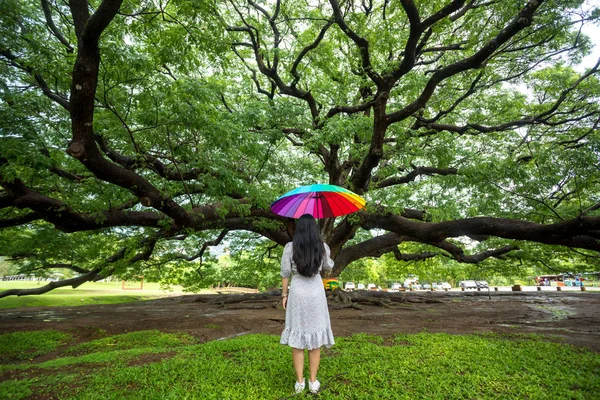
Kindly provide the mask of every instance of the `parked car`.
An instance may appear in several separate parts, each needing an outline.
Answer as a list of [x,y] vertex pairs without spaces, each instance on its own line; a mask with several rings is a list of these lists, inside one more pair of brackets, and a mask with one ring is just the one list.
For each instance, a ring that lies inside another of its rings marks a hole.
[[437,284],[437,289],[440,290],[448,290],[452,289],[452,286],[447,282],[441,282]]
[[346,282],[344,288],[345,291],[351,291],[356,289],[354,282]]
[[422,287],[423,290],[431,290],[431,285],[429,284],[423,284]]
[[467,280],[459,282],[459,286],[463,289],[476,289],[477,287],[477,285],[475,281],[473,280]]
[[356,289],[359,290],[365,290],[365,288],[364,284],[358,283]]
[[402,285],[399,283],[392,283],[391,287],[390,288],[391,291],[399,291],[401,289]]
[[372,290],[374,291],[381,290],[378,286],[373,283],[369,283],[367,287],[367,290]]
[[414,283],[411,285],[412,289],[417,290],[421,290],[422,286],[420,285],[422,284]]
[[477,288],[489,288],[488,283],[485,281],[476,281]]

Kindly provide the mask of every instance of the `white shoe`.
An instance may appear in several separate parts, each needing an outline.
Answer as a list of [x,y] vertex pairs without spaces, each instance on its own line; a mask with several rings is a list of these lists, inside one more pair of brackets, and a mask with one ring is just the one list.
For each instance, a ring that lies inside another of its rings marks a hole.
[[315,382],[310,382],[309,380],[309,389],[311,393],[316,393],[319,391],[320,387],[321,386],[319,381],[317,380],[313,381]]
[[306,382],[305,378],[302,383],[296,382],[294,388],[296,393],[300,393],[304,391],[305,387],[305,380]]

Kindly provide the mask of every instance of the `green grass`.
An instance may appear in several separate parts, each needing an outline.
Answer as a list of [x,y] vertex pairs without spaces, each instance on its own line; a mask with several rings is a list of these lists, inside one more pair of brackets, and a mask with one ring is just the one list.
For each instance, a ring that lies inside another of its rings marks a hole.
[[66,333],[50,330],[44,331],[18,332],[0,335],[0,362],[15,360],[23,360],[30,359],[37,356],[43,355],[55,350],[64,342],[68,341],[72,337]]
[[195,339],[187,334],[181,333],[162,333],[156,330],[151,330],[147,331],[140,331],[112,336],[99,339],[89,342],[74,346],[68,349],[68,353],[79,354],[86,354],[111,350],[119,350],[163,348],[178,347],[195,343]]
[[[157,283],[144,283],[144,290],[121,290],[121,282],[88,282],[75,289],[68,287],[55,289],[42,295],[16,296],[10,296],[0,299],[0,309],[11,308],[53,306],[71,306],[98,304],[111,304],[149,300],[166,296],[171,293],[163,291]],[[25,281],[0,281],[0,290],[34,288],[46,285],[49,282]],[[175,287],[173,293],[178,294],[183,294],[181,287]]]
[[[319,375],[324,390],[316,397],[325,399],[596,399],[600,386],[600,355],[534,335],[507,335],[491,334],[462,336],[443,334],[422,333],[384,338],[362,334],[339,339],[333,348],[324,350]],[[191,336],[184,334],[168,334],[155,331],[143,331],[102,338],[85,344],[67,343],[60,357],[42,363],[28,362],[5,365],[0,368],[3,377],[11,378],[0,383],[0,398],[21,399],[35,394],[43,398],[81,399],[253,399],[312,398],[307,394],[293,396],[293,385],[295,378],[289,347],[280,345],[278,336],[251,335],[200,344]],[[28,342],[29,331],[10,335],[10,341]],[[53,342],[65,343],[56,337]]]

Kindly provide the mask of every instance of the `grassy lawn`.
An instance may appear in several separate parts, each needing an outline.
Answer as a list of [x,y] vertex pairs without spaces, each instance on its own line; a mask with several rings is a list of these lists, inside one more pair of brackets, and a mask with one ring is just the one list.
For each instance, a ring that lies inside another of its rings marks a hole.
[[[44,294],[18,297],[10,296],[0,299],[0,308],[36,307],[41,306],[71,306],[97,304],[111,304],[153,299],[174,294],[183,294],[181,287],[175,287],[172,292],[162,291],[158,283],[144,283],[144,290],[122,290],[121,282],[88,282],[75,289],[70,287],[58,288]],[[35,288],[46,285],[47,281],[0,281],[0,291],[11,289],[20,289]],[[125,287],[134,287],[133,283]]]
[[[116,336],[102,336],[88,343],[76,343],[68,335],[52,331],[0,334],[0,352],[3,364],[0,368],[0,398],[19,399],[28,397],[74,399],[259,399],[308,398],[308,393],[296,397],[293,392],[294,375],[289,347],[278,344],[279,336],[248,335],[226,340],[199,344],[195,338],[183,333],[167,334],[156,331],[134,332]],[[323,352],[319,375],[323,391],[316,397],[325,399],[596,399],[600,389],[600,355],[533,335],[456,335],[422,333],[411,335],[399,335],[385,340],[380,337],[361,334],[346,338],[338,338],[336,346]],[[29,359],[57,349],[57,358],[39,363]]]

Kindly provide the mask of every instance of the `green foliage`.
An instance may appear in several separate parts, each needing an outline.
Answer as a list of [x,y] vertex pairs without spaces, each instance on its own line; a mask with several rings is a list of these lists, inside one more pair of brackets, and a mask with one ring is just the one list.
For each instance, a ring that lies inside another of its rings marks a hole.
[[14,262],[8,261],[4,257],[0,257],[0,276],[14,275],[18,274],[18,267],[16,266]]
[[39,330],[41,331],[7,333],[0,335],[0,359],[3,363],[13,361],[31,359],[38,356],[43,355],[55,350],[64,343],[70,340],[71,336],[67,333],[51,330]]
[[181,265],[174,265],[169,269],[163,269],[160,276],[152,275],[150,279],[158,279],[166,285],[182,285],[185,291],[196,292],[208,287],[217,286],[232,286],[254,288],[261,290],[266,290],[280,285],[280,261],[282,252],[282,248],[274,248],[269,242],[254,235],[240,234],[235,237],[229,242],[225,253],[214,257],[206,256],[201,263],[185,263]]
[[[47,268],[61,264],[66,266],[71,265],[82,267],[102,267],[106,265],[105,260],[118,251],[119,247],[127,243],[136,244],[139,239],[136,234],[142,234],[143,230],[127,230],[107,229],[100,232],[85,232],[65,233],[55,230],[50,224],[42,222],[23,227],[4,229],[0,231],[0,254],[12,254],[19,258],[14,262],[20,267],[18,272],[43,277],[48,276],[57,268]],[[123,273],[131,266],[117,262],[107,267],[115,268]],[[31,254],[35,256],[26,257]]]
[[[531,398],[592,399],[600,388],[596,379],[600,362],[598,354],[556,342],[550,337],[517,334],[513,335],[489,334],[463,336],[443,334],[418,333],[397,335],[389,338],[360,334],[345,338],[337,338],[335,346],[324,351],[319,372],[322,389],[319,398],[330,399],[382,398],[387,399],[442,398],[514,399]],[[94,346],[95,353],[59,358],[39,364],[15,364],[2,367],[3,372],[12,374],[14,378],[0,383],[0,390],[15,399],[25,398],[32,393],[65,398],[133,398],[252,399],[279,398],[292,395],[295,376],[289,347],[280,345],[278,336],[248,335],[232,339],[195,344],[182,337],[165,337],[154,331],[141,331],[139,335],[148,334],[159,341],[155,347],[137,348],[129,334],[103,338],[104,344],[113,343],[113,347]],[[144,341],[143,345],[151,345],[152,341]]]
[[[271,244],[266,241],[260,241],[256,246],[243,250],[232,253],[228,266],[229,270],[222,269],[219,273],[219,278],[218,282],[230,282],[236,285],[250,287],[265,290],[273,287],[277,287],[281,284],[280,269],[280,263],[282,252],[282,248],[273,249]],[[232,247],[243,246],[243,243],[232,243]]]
[[362,284],[374,283],[383,287],[387,287],[390,280],[396,281],[400,279],[400,277],[394,279],[394,274],[389,274],[384,262],[377,259],[362,259],[353,263],[346,267],[339,277],[342,282],[351,281],[357,283],[364,283]]
[[236,254],[236,257],[225,255],[219,258],[218,262],[203,265],[199,271],[191,271],[184,275],[180,283],[185,287],[187,291],[194,291],[211,286],[230,286],[254,288],[264,290],[280,285],[279,266],[279,260],[256,256],[260,249],[252,253],[245,252]]

